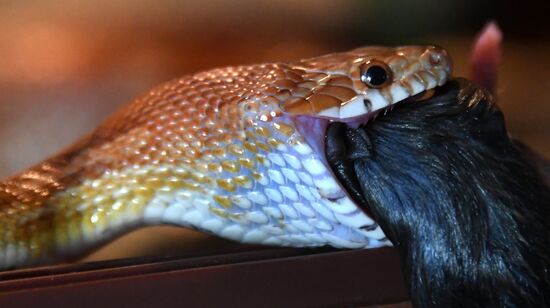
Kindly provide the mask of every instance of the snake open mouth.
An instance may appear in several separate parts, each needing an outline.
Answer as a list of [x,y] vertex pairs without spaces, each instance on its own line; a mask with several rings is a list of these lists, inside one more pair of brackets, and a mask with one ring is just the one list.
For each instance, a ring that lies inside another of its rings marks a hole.
[[[340,220],[343,224],[353,226],[359,232],[372,239],[365,243],[360,241],[358,243],[348,242],[339,246],[346,247],[376,247],[380,245],[388,245],[389,243],[376,222],[375,217],[369,208],[367,200],[363,197],[362,188],[355,172],[351,155],[368,155],[368,138],[363,138],[361,128],[382,118],[391,113],[393,109],[403,106],[421,103],[430,100],[440,92],[440,87],[424,91],[395,103],[369,113],[356,117],[344,119],[330,119],[326,117],[296,115],[292,119],[297,129],[320,159],[331,171],[326,170],[332,174],[334,188],[324,191],[320,191],[320,196],[337,205],[356,208],[358,213],[356,218],[340,216]],[[354,133],[348,136],[348,130]]]

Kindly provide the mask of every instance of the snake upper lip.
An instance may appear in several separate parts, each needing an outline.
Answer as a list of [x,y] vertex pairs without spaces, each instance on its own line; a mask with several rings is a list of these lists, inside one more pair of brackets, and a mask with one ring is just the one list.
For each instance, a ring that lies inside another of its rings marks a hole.
[[336,119],[331,122],[342,122],[353,128],[357,128],[358,126],[366,123],[372,119],[374,119],[382,112],[386,112],[394,108],[397,104],[401,104],[411,102],[416,102],[430,99],[434,94],[438,87],[426,90],[425,90],[415,95],[409,97],[402,100],[389,105],[381,109],[376,110],[356,117],[344,119]]

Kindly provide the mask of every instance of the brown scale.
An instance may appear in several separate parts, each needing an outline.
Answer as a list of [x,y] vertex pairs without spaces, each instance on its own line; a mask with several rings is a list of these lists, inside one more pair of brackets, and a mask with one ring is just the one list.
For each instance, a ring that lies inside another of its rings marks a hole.
[[[119,211],[130,211],[138,217],[159,182],[172,181],[170,185],[191,190],[199,190],[206,185],[215,185],[209,180],[189,171],[160,171],[142,176],[122,175],[114,172],[134,166],[152,166],[166,164],[186,165],[191,168],[208,168],[208,157],[224,157],[228,152],[239,158],[209,167],[218,171],[222,168],[236,174],[234,181],[218,180],[218,185],[230,191],[237,185],[249,185],[247,179],[238,177],[239,168],[254,169],[256,164],[265,161],[265,157],[257,156],[255,160],[244,157],[242,151],[256,152],[260,149],[267,150],[281,141],[271,140],[269,144],[244,142],[245,149],[231,146],[234,140],[244,140],[243,127],[254,124],[252,119],[242,119],[243,108],[257,108],[253,103],[246,107],[247,100],[278,104],[288,113],[309,114],[344,103],[363,90],[356,71],[358,58],[367,59],[375,56],[381,60],[394,55],[399,51],[417,56],[425,47],[411,47],[404,49],[369,48],[304,60],[288,64],[267,64],[216,69],[171,81],[155,88],[118,111],[93,132],[59,155],[0,183],[0,258],[9,244],[26,247],[31,251],[33,259],[39,259],[54,253],[64,245],[77,243],[82,232],[86,232],[91,226],[85,222],[93,218],[99,219],[98,226],[106,225],[104,221]],[[104,191],[114,192],[123,187],[135,187],[117,200],[103,200]],[[289,137],[295,129],[284,124],[274,123],[274,129]],[[231,201],[220,197],[218,203],[227,206]],[[84,204],[92,204],[83,211],[77,209]],[[269,121],[274,115],[266,114],[264,119]],[[94,188],[94,178],[102,189]],[[101,200],[95,207],[90,201]],[[253,173],[253,177],[257,179],[263,175]],[[126,199],[128,204],[119,204]]]

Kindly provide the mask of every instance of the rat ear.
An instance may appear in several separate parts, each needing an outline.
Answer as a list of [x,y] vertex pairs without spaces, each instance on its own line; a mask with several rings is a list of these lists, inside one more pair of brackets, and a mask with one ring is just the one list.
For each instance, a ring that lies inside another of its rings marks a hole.
[[476,84],[487,89],[492,93],[495,91],[497,78],[497,70],[498,66],[501,61],[501,51],[502,33],[495,21],[490,21],[479,33],[471,52],[470,59],[470,72],[472,81]]

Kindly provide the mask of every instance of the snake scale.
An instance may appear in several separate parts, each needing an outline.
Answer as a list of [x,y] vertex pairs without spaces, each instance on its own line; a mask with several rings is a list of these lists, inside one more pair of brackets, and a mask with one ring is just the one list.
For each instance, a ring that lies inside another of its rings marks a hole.
[[90,134],[59,154],[0,183],[0,269],[4,269],[54,261],[79,254],[131,229],[146,225],[169,224],[192,228],[240,242],[300,247],[328,245],[349,248],[372,248],[391,244],[375,221],[351,199],[330,170],[323,153],[324,130],[329,122],[338,121],[353,126],[367,121],[394,104],[415,97],[445,83],[451,75],[450,59],[444,49],[433,46],[405,46],[396,48],[368,47],[287,63],[275,63],[221,68],[193,74],[158,86],[121,109]]

